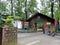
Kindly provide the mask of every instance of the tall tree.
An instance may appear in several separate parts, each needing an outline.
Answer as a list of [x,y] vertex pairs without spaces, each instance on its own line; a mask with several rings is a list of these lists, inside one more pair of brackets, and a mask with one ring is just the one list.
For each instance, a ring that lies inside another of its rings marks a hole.
[[27,4],[26,8],[27,12],[27,17],[30,18],[28,17],[33,15],[31,14],[35,14],[37,12],[36,8],[37,10],[37,4],[36,0],[31,0],[29,1],[27,0]]
[[[30,0],[30,1],[29,0],[17,0],[18,1],[16,10],[18,14],[21,16],[24,16],[26,21],[28,18],[30,13],[32,14],[36,12],[34,9],[34,8],[36,8],[37,5],[36,5],[36,0]],[[23,12],[23,11],[25,11]],[[19,8],[18,8],[19,7]],[[24,9],[24,10],[23,9]],[[25,12],[25,13],[24,13]]]
[[19,15],[20,16],[22,12],[22,9],[21,0],[17,0],[16,6],[15,9],[16,12],[15,15]]
[[50,7],[50,1],[48,0],[49,1],[45,0],[40,0],[41,4],[41,8],[42,7],[40,11],[42,11],[40,12],[46,15],[49,16],[48,13],[49,15]]
[[59,1],[59,11],[60,9],[60,0]]
[[27,21],[27,0],[25,0],[25,9],[26,19]]
[[60,14],[59,9],[58,0],[55,0],[54,10],[54,14],[56,19],[60,18],[60,15],[59,12]]
[[26,19],[25,12],[24,14],[23,10],[25,6],[24,4],[26,3],[24,1],[26,0],[18,0],[16,1],[15,10],[15,15],[17,15],[25,19],[24,20]]
[[13,16],[13,0],[11,0],[11,16]]
[[54,18],[54,13],[53,15],[54,9],[53,11],[54,5],[54,0],[51,0],[51,17]]
[[5,1],[9,4],[7,4],[8,9],[7,9],[9,13],[9,15],[13,16],[13,1],[15,0],[9,0]]
[[[37,12],[37,10],[34,10],[37,9],[37,3],[36,0],[30,0],[28,5],[28,9],[33,14]],[[34,9],[34,8],[36,8]]]

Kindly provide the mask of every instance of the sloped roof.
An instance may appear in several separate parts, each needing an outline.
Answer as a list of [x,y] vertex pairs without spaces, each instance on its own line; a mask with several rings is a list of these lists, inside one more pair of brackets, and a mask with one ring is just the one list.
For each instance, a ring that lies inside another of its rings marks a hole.
[[40,13],[37,13],[35,14],[27,20],[25,21],[30,21],[34,18],[38,16],[40,16],[47,19],[49,22],[54,23],[54,19],[52,19],[52,18]]

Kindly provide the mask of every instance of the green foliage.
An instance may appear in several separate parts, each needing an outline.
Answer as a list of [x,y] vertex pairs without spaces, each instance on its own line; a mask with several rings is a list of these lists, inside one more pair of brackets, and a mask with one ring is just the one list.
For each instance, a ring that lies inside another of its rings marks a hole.
[[4,10],[5,12],[6,8],[7,3],[5,2],[0,2],[0,11],[3,13]]
[[3,23],[2,26],[5,27],[13,27],[12,20],[13,22],[13,17],[12,16],[8,16],[5,20],[3,17],[2,21],[3,19]]
[[[18,1],[18,3],[16,3],[15,12],[17,12],[17,13],[15,13],[15,15],[18,15],[25,19],[24,20],[26,19],[26,15],[27,15],[27,17],[29,17],[29,13],[31,13],[34,14],[36,12],[36,10],[34,10],[34,7],[37,7],[36,0],[31,0],[28,2],[27,0],[17,0]],[[22,11],[23,8],[26,8]],[[26,13],[25,10],[27,11],[27,14]],[[28,3],[28,4],[27,4]],[[24,11],[24,12],[23,11]],[[25,13],[24,12],[25,12]]]
[[18,20],[22,18],[19,16],[16,16],[12,17],[16,20]]
[[45,0],[39,0],[41,1],[41,5],[44,6],[45,5],[45,1],[44,3]]
[[[9,6],[8,11],[8,12],[12,11],[16,16],[20,16],[20,18],[24,18],[25,21],[26,18],[26,14],[27,16],[28,18],[29,16],[29,14],[33,14],[37,12],[38,11],[33,8],[37,8],[37,5],[36,0],[29,0],[29,2],[26,2],[26,5],[25,2],[27,0],[6,0],[9,2],[13,1],[12,2],[14,3],[12,3],[14,10],[11,9],[11,2],[10,4],[10,8]],[[41,5],[42,7],[40,11],[40,12],[51,17],[51,13],[48,12],[51,12],[51,1],[53,0],[39,0],[41,1]],[[6,10],[7,10],[6,8],[9,3],[7,5],[7,2],[0,2],[0,11],[2,12]],[[58,4],[54,4],[54,12],[55,18],[58,18],[59,16],[59,11],[58,7],[59,5]],[[58,3],[59,0],[54,0],[55,3]],[[25,11],[25,7],[26,9],[28,14],[27,15]],[[9,15],[11,15],[10,12]],[[24,9],[23,11],[21,10]]]
[[58,10],[56,10],[55,14],[55,18],[59,19],[58,18],[60,19],[60,11]]
[[5,19],[2,20],[6,23],[11,23],[13,19],[12,20],[12,16],[9,16]]
[[[39,0],[41,1],[41,6],[45,8],[42,8],[41,13],[42,13],[50,17],[51,17],[51,13],[48,12],[51,12],[51,3],[53,0],[47,0],[49,1],[45,0],[47,1],[43,0]],[[58,19],[59,18],[60,20],[60,12],[58,2],[60,0],[54,0],[54,7],[53,6],[54,10],[54,17]]]
[[37,8],[37,4],[36,0],[30,0],[30,1],[27,8],[29,9],[27,10],[33,14],[36,13],[36,9],[35,11],[34,8]]

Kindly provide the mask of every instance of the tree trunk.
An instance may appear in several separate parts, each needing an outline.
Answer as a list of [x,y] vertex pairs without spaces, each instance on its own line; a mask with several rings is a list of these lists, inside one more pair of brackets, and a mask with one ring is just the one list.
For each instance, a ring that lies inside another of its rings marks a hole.
[[13,1],[11,0],[11,17],[13,14]]
[[53,7],[54,9],[54,0],[51,0],[51,17],[54,18],[53,11],[54,13]]
[[18,6],[20,6],[20,1],[18,0]]
[[60,0],[59,1],[59,11],[60,9]]
[[27,0],[25,0],[25,9],[26,19],[27,21]]

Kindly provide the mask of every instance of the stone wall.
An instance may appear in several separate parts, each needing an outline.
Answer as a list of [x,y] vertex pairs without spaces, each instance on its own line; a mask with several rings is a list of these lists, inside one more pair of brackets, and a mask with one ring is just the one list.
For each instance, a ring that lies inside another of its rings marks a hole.
[[12,27],[5,27],[7,28],[3,28],[3,33],[2,31],[3,35],[2,33],[3,36],[2,37],[2,45],[17,45],[17,29]]

